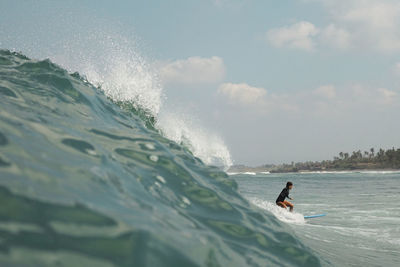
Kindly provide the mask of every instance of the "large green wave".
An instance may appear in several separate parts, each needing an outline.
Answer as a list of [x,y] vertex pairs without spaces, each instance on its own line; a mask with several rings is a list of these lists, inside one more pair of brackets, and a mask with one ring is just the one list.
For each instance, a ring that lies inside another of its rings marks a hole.
[[236,183],[217,167],[206,166],[187,149],[163,136],[154,127],[154,119],[132,103],[115,103],[77,73],[71,74],[48,60],[37,61],[7,50],[0,51],[0,265],[15,266],[320,266],[319,260],[310,250],[301,244],[289,228],[280,222],[273,216],[252,206],[238,193]]

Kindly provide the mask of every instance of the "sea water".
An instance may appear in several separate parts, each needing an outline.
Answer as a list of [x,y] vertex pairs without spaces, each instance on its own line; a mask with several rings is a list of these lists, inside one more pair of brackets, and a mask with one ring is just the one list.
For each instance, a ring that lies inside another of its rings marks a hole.
[[[48,59],[31,59],[20,53],[0,49],[0,266],[212,266],[321,266],[320,249],[307,239],[302,240],[292,225],[279,219],[271,212],[258,207],[242,196],[237,189],[237,183],[220,168],[211,166],[216,158],[221,164],[230,162],[229,154],[218,138],[208,138],[209,142],[198,141],[201,137],[210,135],[177,130],[178,134],[168,134],[164,127],[179,127],[180,123],[175,124],[163,123],[158,129],[159,119],[160,90],[152,75],[146,75],[146,66],[139,60],[121,55],[113,58],[118,61],[103,62],[109,53],[101,53],[101,63],[84,60],[84,66],[97,65],[100,68],[87,67],[67,70]],[[71,53],[68,58],[84,58],[84,53]],[[119,69],[115,67],[124,60],[128,60]]]
[[[299,240],[310,247],[322,261],[322,265],[331,266],[400,266],[400,172],[392,171],[363,171],[359,172],[276,174],[240,174],[232,175],[239,185],[239,192],[251,202],[267,213],[271,213],[283,223],[292,228]],[[293,214],[275,205],[275,200],[287,181],[292,181],[294,186],[290,193],[295,206]],[[327,213],[325,217],[304,220],[303,215],[320,214]]]

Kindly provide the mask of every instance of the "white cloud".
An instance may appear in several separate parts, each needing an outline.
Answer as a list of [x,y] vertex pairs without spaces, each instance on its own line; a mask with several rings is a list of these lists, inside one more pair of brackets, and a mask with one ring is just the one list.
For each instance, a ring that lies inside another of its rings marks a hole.
[[351,40],[351,36],[349,32],[345,29],[339,28],[334,24],[330,24],[325,28],[321,31],[320,37],[320,41],[325,44],[332,47],[336,47],[342,49],[346,49],[350,47]]
[[380,0],[381,1],[371,0],[365,1],[355,0],[351,0],[352,4],[349,8],[344,8],[343,12],[336,14],[335,19],[340,22],[350,30],[354,35],[354,41],[358,47],[374,48],[382,51],[389,52],[400,51],[400,19],[400,4],[399,2]]
[[313,48],[327,46],[332,48],[366,50],[371,50],[388,53],[400,52],[400,1],[396,0],[300,0],[301,2],[314,3],[320,3],[325,12],[324,17],[328,22],[327,24],[318,26],[310,22],[299,22],[292,25],[270,30],[267,34],[269,43],[277,47],[282,47],[297,48],[305,50],[312,50]]
[[166,84],[170,83],[177,84],[196,84],[213,83],[217,83],[223,80],[226,72],[226,68],[222,58],[214,56],[210,58],[196,57],[191,57],[182,60],[178,60],[162,65],[160,69],[160,73],[162,81]]
[[323,86],[322,86],[313,91],[314,94],[327,99],[334,99],[336,96],[336,88],[332,85],[325,85]]
[[233,104],[238,104],[248,106],[250,105],[261,104],[264,102],[264,98],[268,92],[264,88],[260,88],[251,86],[245,83],[233,84],[235,83],[223,83],[217,90],[220,95],[227,97],[229,101]]
[[366,26],[371,29],[392,29],[396,24],[398,19],[396,18],[399,12],[399,4],[392,1],[378,0],[380,1],[372,0],[366,1],[354,0],[347,1],[351,5],[344,5],[340,4],[339,8],[344,10],[338,14],[336,14],[337,17],[345,21],[358,23],[362,22]]
[[338,86],[331,84],[319,86],[316,89],[281,93],[271,91],[267,92],[264,88],[253,87],[245,83],[238,84],[228,83],[224,83],[218,89],[218,94],[224,97],[228,103],[232,104],[242,112],[251,112],[255,110],[259,116],[288,116],[294,118],[310,117],[323,118],[339,118],[348,114],[354,114],[354,116],[362,116],[363,112],[371,112],[375,111],[380,112],[397,110],[400,106],[400,91],[383,88],[379,88],[361,84],[350,84]]
[[[327,13],[326,17],[331,20],[330,24],[341,30],[332,32],[341,41],[337,44],[342,48],[344,44],[351,45],[354,49],[374,50],[382,52],[396,52],[400,51],[400,2],[397,0],[310,0],[306,2],[320,2]],[[327,34],[333,29],[328,26],[325,32]]]
[[377,91],[380,93],[384,104],[392,104],[395,100],[398,94],[395,91],[389,90],[385,88],[379,88]]
[[346,30],[338,27],[334,24],[331,24],[324,28],[320,29],[310,22],[302,21],[289,26],[269,30],[267,33],[267,39],[269,43],[276,47],[283,47],[294,48],[309,51],[314,50],[320,42],[329,46],[344,49],[348,48],[350,45],[350,33]]
[[[385,110],[385,109],[389,110],[393,108],[397,109],[400,107],[399,94],[398,90],[389,89],[385,88],[376,88],[365,85],[359,84],[351,86],[348,91],[345,87],[341,97],[342,102],[347,104],[349,106],[357,106],[361,109],[362,106],[369,107],[370,109],[377,108]],[[346,94],[344,94],[344,90],[346,90]],[[350,94],[347,93],[350,92]]]
[[314,49],[315,43],[313,37],[317,35],[319,31],[316,26],[309,22],[305,21],[301,21],[290,26],[283,27],[269,30],[267,33],[267,39],[273,46],[280,47],[286,47],[298,49],[306,50],[310,51]]

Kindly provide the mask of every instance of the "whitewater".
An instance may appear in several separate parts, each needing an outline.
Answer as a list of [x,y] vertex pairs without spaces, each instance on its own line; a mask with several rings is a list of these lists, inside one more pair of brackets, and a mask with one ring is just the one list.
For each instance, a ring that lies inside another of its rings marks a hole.
[[[400,209],[397,204],[400,200],[399,192],[400,188],[400,171],[347,171],[345,172],[320,172],[281,174],[272,174],[258,173],[254,175],[239,173],[232,176],[238,183],[240,193],[253,204],[274,215],[277,219],[291,227],[302,242],[312,248],[315,254],[322,260],[323,266],[400,266],[400,259]],[[295,185],[290,194],[295,206],[293,214],[276,206],[274,202],[280,191],[285,185],[286,181],[292,181]],[[326,212],[326,217],[305,220],[303,216]]]

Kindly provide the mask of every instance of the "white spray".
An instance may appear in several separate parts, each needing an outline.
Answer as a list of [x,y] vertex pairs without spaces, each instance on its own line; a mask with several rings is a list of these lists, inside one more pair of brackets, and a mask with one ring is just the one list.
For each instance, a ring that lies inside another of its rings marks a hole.
[[93,31],[87,35],[78,35],[70,39],[57,49],[53,50],[52,54],[48,55],[52,61],[72,72],[77,71],[81,74],[85,75],[88,81],[101,88],[108,97],[116,101],[130,102],[149,112],[157,119],[156,126],[166,137],[189,148],[193,154],[207,164],[220,166],[226,169],[232,164],[231,156],[227,147],[219,136],[207,130],[189,114],[183,115],[162,108],[164,96],[157,74],[157,70],[140,55],[137,43],[127,39],[116,33],[108,34],[103,30]]

